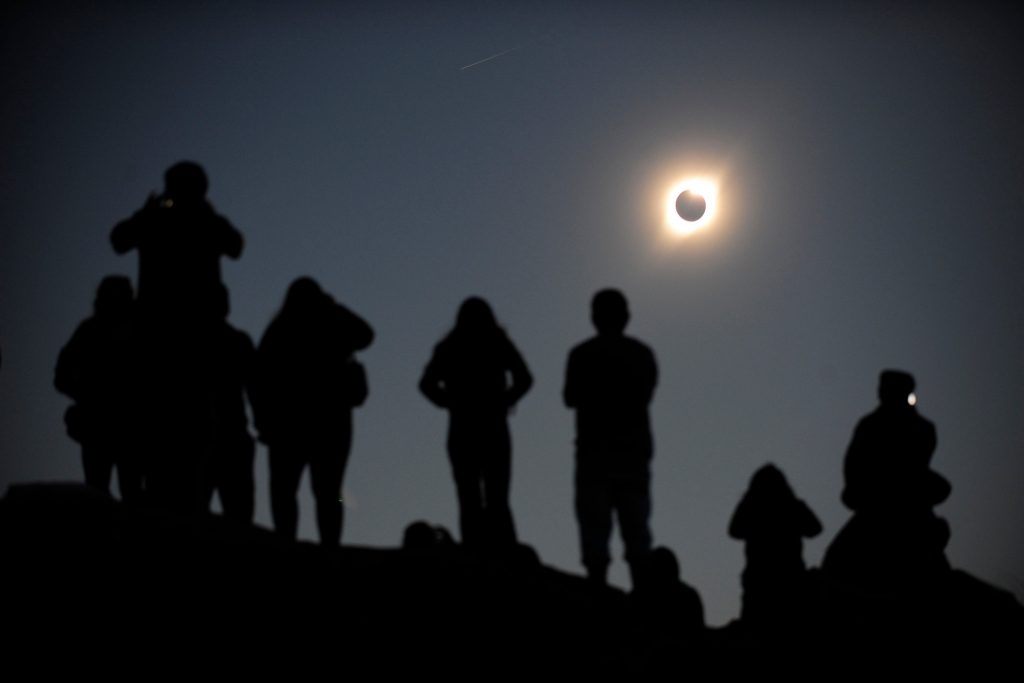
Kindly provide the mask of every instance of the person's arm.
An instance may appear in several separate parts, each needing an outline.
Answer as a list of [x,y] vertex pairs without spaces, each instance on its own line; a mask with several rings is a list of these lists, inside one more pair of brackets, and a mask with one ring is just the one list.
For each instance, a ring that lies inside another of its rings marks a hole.
[[351,347],[351,352],[362,350],[370,346],[374,339],[375,335],[371,326],[362,318],[341,304],[334,301],[335,309],[339,317],[339,321],[344,337]]
[[643,402],[646,406],[652,401],[657,383],[658,373],[656,360],[652,351],[645,348],[646,354],[643,382],[642,385],[644,393],[642,397]]
[[509,371],[511,375],[511,384],[506,393],[506,403],[509,408],[514,407],[518,402],[530,389],[533,383],[533,378],[521,355],[517,349],[509,341]]
[[130,217],[115,225],[110,236],[112,246],[116,254],[123,254],[139,246],[142,231],[148,214],[158,208],[159,200],[157,196],[151,193],[142,208],[137,211]]
[[256,350],[251,337],[246,333],[239,330],[237,335],[238,343],[237,347],[238,357],[238,361],[244,394],[248,399],[250,406],[252,405],[252,400],[256,362]]
[[866,429],[864,420],[861,420],[856,427],[845,455],[843,463],[844,487],[841,494],[841,499],[844,505],[852,510],[856,510],[862,502],[863,489],[867,483],[864,476],[864,469],[865,451],[869,449],[869,440],[863,435]]
[[728,530],[729,537],[739,540],[744,540],[748,537],[751,525],[750,496],[745,494],[738,505],[732,517]]
[[800,532],[802,537],[807,538],[812,538],[821,533],[822,529],[821,522],[807,504],[801,500],[797,500],[799,508],[800,524]]
[[441,408],[448,408],[448,396],[445,388],[439,360],[439,354],[436,349],[434,354],[424,370],[424,373],[419,383],[419,389],[430,402]]
[[113,228],[110,238],[113,249],[118,254],[124,254],[139,246],[140,228],[139,214],[136,214],[131,217],[120,222]]
[[281,418],[279,409],[281,400],[289,400],[286,392],[279,381],[281,352],[278,322],[275,318],[264,333],[252,356],[246,389],[253,417],[253,423],[260,441],[270,444],[274,439],[276,428]]
[[242,234],[224,217],[218,216],[218,245],[220,253],[232,259],[238,259],[243,251],[244,241]]
[[579,408],[579,403],[580,393],[578,376],[579,374],[578,366],[579,364],[577,351],[574,350],[570,352],[567,362],[565,380],[563,390],[563,400],[565,405],[570,408]]
[[80,400],[82,387],[81,374],[83,364],[82,349],[86,333],[83,328],[88,327],[85,322],[75,332],[69,341],[60,351],[55,369],[54,380],[54,386],[61,393],[75,400]]

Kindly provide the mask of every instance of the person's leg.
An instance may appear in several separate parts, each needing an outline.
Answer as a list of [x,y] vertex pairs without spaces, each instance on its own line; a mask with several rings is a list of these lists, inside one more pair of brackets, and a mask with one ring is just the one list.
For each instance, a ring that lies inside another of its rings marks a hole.
[[614,503],[625,550],[625,558],[630,567],[634,587],[652,546],[652,537],[649,525],[651,512],[650,477],[648,471],[617,479],[615,483]]
[[218,483],[218,489],[225,518],[244,524],[252,523],[254,509],[254,479],[253,466],[255,454],[255,442],[247,433],[222,446],[225,452],[221,454],[225,459],[225,466]]
[[311,459],[311,477],[313,493],[316,501],[317,521],[321,544],[325,546],[336,546],[340,544],[343,520],[343,503],[341,499],[342,482],[351,444],[351,432],[342,434],[340,440],[319,443]]
[[577,465],[576,478],[575,505],[580,535],[582,562],[590,579],[601,584],[606,583],[607,572],[610,561],[609,544],[612,527],[612,511],[610,498],[604,479],[592,473],[581,472]]
[[87,443],[82,444],[82,459],[86,484],[105,493],[110,493],[110,485],[114,462],[108,449],[99,445]]
[[298,514],[297,491],[305,464],[303,456],[295,446],[276,445],[269,448],[271,511],[275,529],[277,533],[287,538],[294,539],[297,534]]
[[447,445],[459,506],[459,515],[461,542],[465,547],[478,548],[485,540],[484,520],[483,477],[480,448],[477,430],[478,426],[471,420],[462,420],[458,414],[451,417]]
[[483,473],[483,504],[484,508],[486,541],[489,545],[496,547],[505,547],[516,543],[515,527],[509,503],[511,471],[511,441],[506,419],[502,416],[499,422],[493,426],[493,432],[488,440],[489,444],[485,458]]

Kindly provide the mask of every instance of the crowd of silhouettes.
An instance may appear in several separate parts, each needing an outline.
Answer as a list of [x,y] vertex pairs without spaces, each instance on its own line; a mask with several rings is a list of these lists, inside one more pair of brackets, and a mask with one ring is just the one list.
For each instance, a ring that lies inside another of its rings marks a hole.
[[309,465],[321,540],[326,546],[339,544],[342,524],[341,485],[351,443],[351,410],[367,398],[367,379],[355,353],[371,344],[374,332],[366,322],[330,297],[312,278],[300,277],[289,287],[283,306],[256,347],[248,334],[228,324],[230,298],[221,277],[220,258],[241,256],[243,235],[207,201],[208,178],[200,165],[185,160],[166,170],[163,193],[150,195],[140,210],[114,227],[110,239],[116,253],[138,252],[137,292],[127,277],[109,276],[102,281],[94,305],[94,315],[82,323],[58,357],[54,385],[73,400],[65,416],[68,434],[81,445],[87,484],[109,493],[112,473],[116,469],[122,499],[189,514],[208,512],[216,492],[225,518],[248,524],[253,520],[255,440],[249,427],[248,400],[259,439],[269,446],[272,513],[277,532],[294,539],[298,520],[296,493],[303,470]]
[[[256,433],[269,452],[271,509],[275,530],[285,538],[296,538],[299,515],[296,493],[304,470],[309,467],[321,544],[339,545],[343,520],[342,483],[352,443],[352,412],[368,398],[368,375],[355,355],[374,341],[373,328],[308,277],[296,278],[258,344],[227,322],[231,300],[220,275],[220,257],[239,258],[243,236],[207,201],[208,181],[200,165],[183,161],[166,170],[164,193],[150,196],[140,210],[114,227],[110,239],[116,252],[138,251],[137,289],[128,277],[108,276],[99,284],[92,316],[82,322],[58,357],[54,385],[74,401],[64,416],[68,434],[81,445],[86,484],[108,493],[115,470],[122,499],[191,514],[208,512],[216,492],[225,517],[246,525],[253,520],[255,439],[248,424],[249,403]],[[626,297],[616,289],[602,289],[591,300],[591,319],[597,334],[569,351],[563,392],[564,404],[575,412],[575,503],[582,563],[592,584],[606,584],[612,528],[617,519],[633,581],[635,606],[644,621],[679,636],[704,628],[700,595],[680,581],[678,560],[669,548],[654,548],[650,529],[652,437],[649,410],[659,375],[654,353],[645,343],[624,334],[631,315]],[[822,569],[839,578],[869,579],[894,562],[910,573],[948,570],[944,553],[949,527],[932,509],[950,495],[950,484],[929,467],[936,440],[934,425],[915,411],[913,377],[902,371],[884,371],[879,381],[879,408],[859,421],[845,457],[843,503],[855,513],[829,548]],[[534,383],[527,364],[484,299],[470,296],[459,307],[454,327],[434,348],[418,385],[425,398],[449,414],[447,448],[458,499],[461,546],[472,550],[517,547],[517,536],[509,501],[512,455],[509,414]],[[795,495],[781,470],[770,463],[755,472],[727,530],[746,547],[741,621],[770,629],[810,600],[802,542],[823,530],[815,514]],[[409,527],[402,545],[411,549],[455,547],[450,533],[422,522]]]

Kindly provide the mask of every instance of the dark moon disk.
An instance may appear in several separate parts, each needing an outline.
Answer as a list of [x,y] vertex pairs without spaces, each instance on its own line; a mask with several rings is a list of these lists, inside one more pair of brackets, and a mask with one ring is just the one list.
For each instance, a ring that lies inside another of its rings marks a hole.
[[676,198],[676,210],[680,217],[689,222],[693,222],[699,220],[704,214],[706,210],[706,200],[699,194],[691,190],[685,190]]

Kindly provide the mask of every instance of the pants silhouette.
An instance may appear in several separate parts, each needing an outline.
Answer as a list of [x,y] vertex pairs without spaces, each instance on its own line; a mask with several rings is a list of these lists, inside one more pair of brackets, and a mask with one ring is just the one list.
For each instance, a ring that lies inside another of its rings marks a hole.
[[310,444],[278,444],[270,447],[269,454],[271,492],[271,508],[275,529],[286,537],[295,538],[297,534],[298,514],[297,492],[304,469],[310,466],[311,486],[315,500],[317,522],[321,543],[325,545],[337,545],[340,541],[343,519],[343,504],[341,500],[341,488],[351,443],[350,429],[341,439]]
[[457,414],[452,414],[448,445],[448,449],[460,507],[460,529],[463,541],[472,547],[491,542],[499,545],[515,542],[515,533],[509,501],[511,470],[511,439],[505,414],[494,414],[489,421],[481,416],[466,418]]

